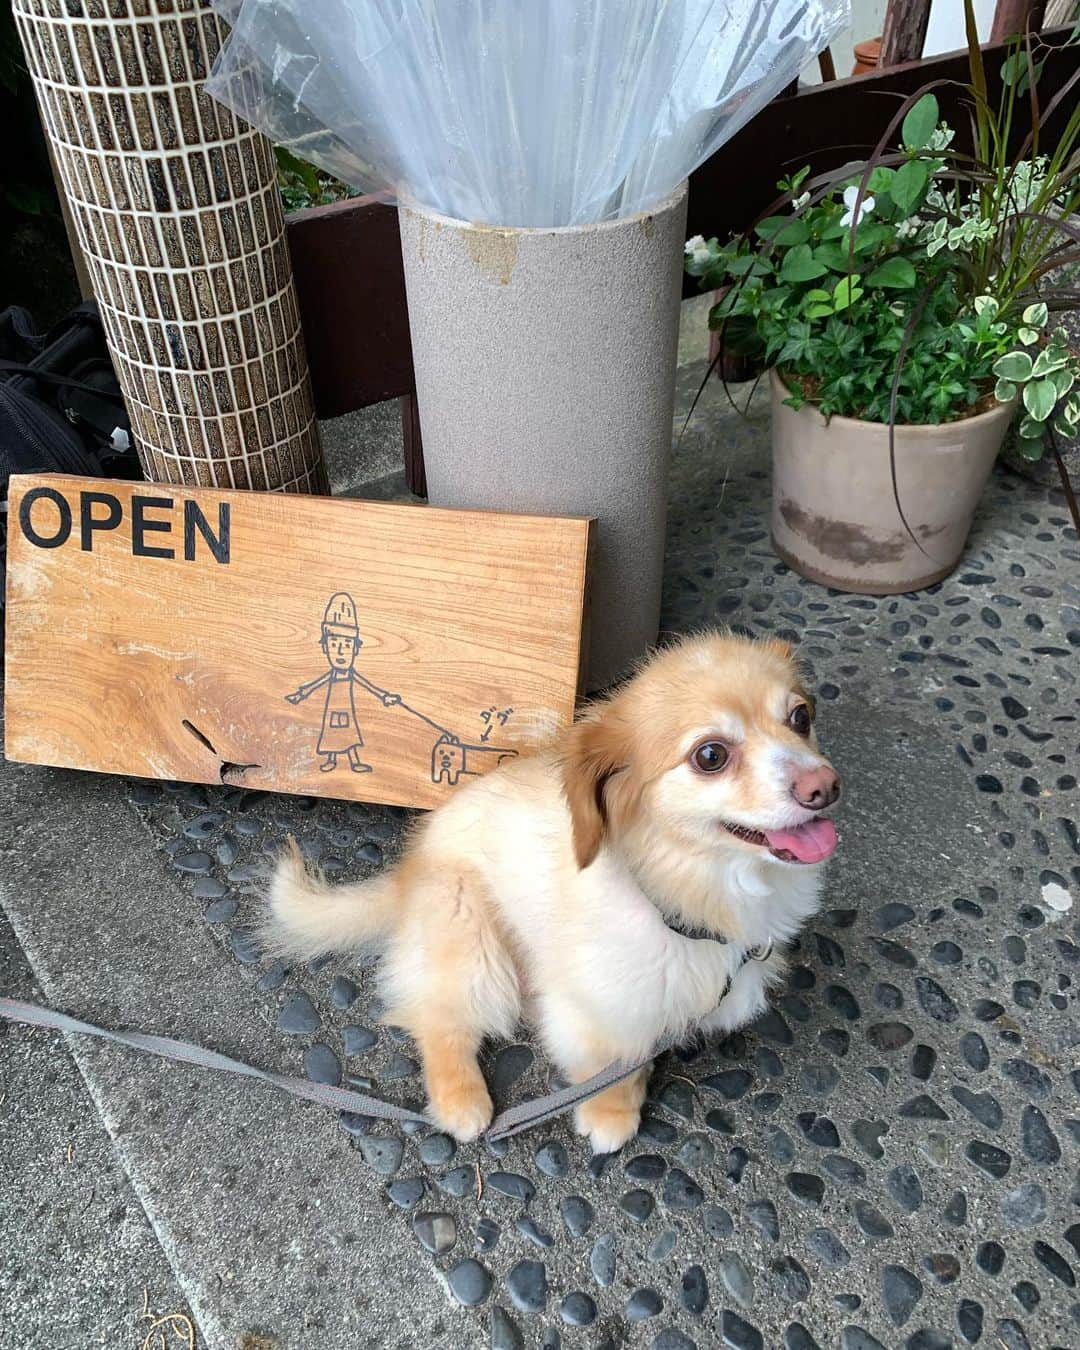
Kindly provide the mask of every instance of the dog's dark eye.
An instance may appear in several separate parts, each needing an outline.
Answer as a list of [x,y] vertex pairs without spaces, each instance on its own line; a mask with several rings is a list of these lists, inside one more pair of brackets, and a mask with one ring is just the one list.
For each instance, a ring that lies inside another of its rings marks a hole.
[[809,708],[804,704],[800,704],[793,709],[788,718],[788,723],[792,730],[801,736],[808,736],[811,730],[812,718]]
[[729,752],[727,748],[722,742],[710,741],[701,745],[693,752],[692,761],[695,767],[706,773],[714,773],[723,769],[729,760]]

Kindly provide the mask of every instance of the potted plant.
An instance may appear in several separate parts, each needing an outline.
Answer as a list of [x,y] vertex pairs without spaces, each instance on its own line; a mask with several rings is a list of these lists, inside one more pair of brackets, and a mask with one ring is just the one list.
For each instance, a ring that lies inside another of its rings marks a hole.
[[[1051,312],[1077,306],[1067,278],[1080,256],[1080,231],[1072,218],[1080,202],[1077,168],[1080,110],[1072,110],[1052,147],[1040,145],[1039,54],[1030,37],[1014,46],[1003,68],[1001,99],[990,103],[978,42],[971,36],[968,96],[972,111],[974,147],[956,150],[933,91],[919,91],[903,103],[869,160],[812,178],[807,168],[779,184],[781,197],[753,229],[725,244],[698,238],[688,241],[686,267],[706,291],[730,287],[709,318],[727,344],[769,366],[773,408],[773,541],[779,556],[802,574],[841,590],[877,594],[903,593],[930,585],[952,572],[961,556],[979,498],[1014,417],[1019,452],[1031,461],[1042,457],[1048,426],[1070,438],[1080,423],[1080,361]],[[1031,106],[1032,128],[1016,153],[1010,137],[1021,106]],[[1067,89],[1046,106],[1053,112]]]

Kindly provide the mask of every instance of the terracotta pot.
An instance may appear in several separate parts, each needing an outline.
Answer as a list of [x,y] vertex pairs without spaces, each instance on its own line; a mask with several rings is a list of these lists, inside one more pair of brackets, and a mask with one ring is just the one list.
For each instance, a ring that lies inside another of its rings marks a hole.
[[879,37],[856,44],[853,49],[856,60],[852,72],[853,76],[869,73],[877,69],[880,61],[881,38]]
[[888,425],[838,416],[827,420],[809,403],[797,411],[783,404],[789,390],[772,370],[773,452],[772,538],[775,550],[789,566],[808,578],[843,592],[883,595],[905,593],[928,587],[951,573],[959,563],[979,500],[998,454],[1015,408],[999,404],[988,412],[946,424],[896,427],[895,437],[896,486],[910,534],[897,507],[891,478]]

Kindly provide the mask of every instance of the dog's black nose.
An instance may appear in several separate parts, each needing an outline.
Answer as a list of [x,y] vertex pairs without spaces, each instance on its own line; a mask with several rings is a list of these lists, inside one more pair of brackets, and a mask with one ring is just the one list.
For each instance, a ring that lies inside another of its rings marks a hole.
[[826,765],[800,774],[792,784],[792,793],[796,801],[807,809],[816,811],[823,810],[835,803],[840,795],[841,787],[839,777],[831,766]]

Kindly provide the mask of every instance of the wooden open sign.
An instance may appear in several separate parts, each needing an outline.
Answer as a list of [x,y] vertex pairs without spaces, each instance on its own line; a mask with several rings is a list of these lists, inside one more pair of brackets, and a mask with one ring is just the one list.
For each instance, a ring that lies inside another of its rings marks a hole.
[[421,807],[435,807],[457,784],[551,738],[571,720],[580,679],[590,521],[444,510],[392,504],[33,475],[12,477],[9,495],[6,670],[6,755],[12,760],[136,776],[244,786]]

